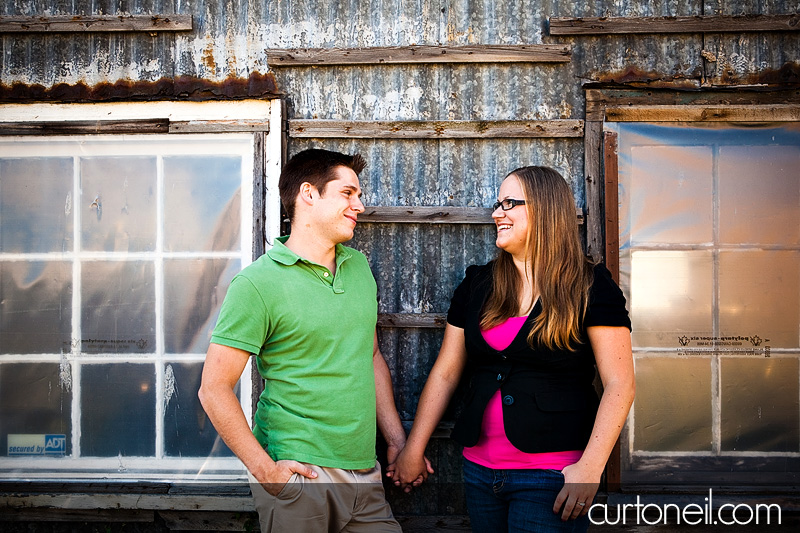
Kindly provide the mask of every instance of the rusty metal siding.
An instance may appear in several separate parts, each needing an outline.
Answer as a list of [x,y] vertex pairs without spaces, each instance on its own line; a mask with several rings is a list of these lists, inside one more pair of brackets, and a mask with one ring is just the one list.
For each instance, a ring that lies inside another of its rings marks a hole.
[[[705,0],[641,2],[633,1],[466,1],[362,3],[272,2],[229,1],[224,3],[202,0],[190,3],[134,1],[122,6],[115,2],[4,2],[3,15],[192,13],[195,27],[191,32],[149,34],[39,34],[2,36],[2,83],[38,84],[47,87],[58,83],[136,81],[150,81],[182,75],[218,82],[230,77],[246,78],[253,72],[268,72],[267,48],[400,46],[418,44],[527,44],[555,41],[545,33],[548,16],[662,16],[754,13],[776,14],[797,12],[797,1],[770,2]],[[490,115],[497,118],[548,118],[581,112],[581,81],[614,79],[616,71],[637,71],[665,77],[697,77],[703,66],[700,54],[705,48],[720,60],[707,66],[707,75],[722,79],[721,73],[731,69],[738,77],[756,75],[764,69],[776,70],[796,59],[798,40],[795,33],[774,33],[766,35],[707,36],[705,44],[700,36],[659,36],[568,38],[559,41],[573,43],[574,58],[570,66],[539,66],[379,67],[367,69],[296,69],[284,72],[288,96],[298,94],[300,87],[310,91],[306,106],[297,106],[298,117],[384,118],[393,111],[403,111],[403,118],[443,119]],[[356,85],[366,88],[363,102],[353,102],[349,90]],[[342,94],[322,98],[314,92],[321,86]],[[392,96],[410,103],[406,108],[392,108]],[[387,109],[379,109],[385,96]],[[525,80],[549,80],[529,84]]]
[[[725,86],[730,85],[757,85],[769,83],[797,82],[797,63],[800,56],[800,35],[796,32],[769,32],[771,33],[705,34],[704,48],[706,55],[705,73],[709,84]],[[705,0],[704,5],[705,14],[724,15],[739,15],[745,13],[754,13],[774,15],[785,14],[792,14],[800,12],[800,2],[793,0],[767,0],[756,2],[745,0]],[[786,65],[795,64],[795,69],[786,69]]]
[[738,85],[756,85],[769,83],[797,81],[797,70],[782,75],[780,71],[787,64],[796,63],[800,54],[800,36],[796,33],[776,33],[764,34],[750,33],[748,34],[720,34],[706,35],[704,46],[706,52],[706,75],[710,84],[723,86]]
[[[385,0],[380,2],[296,0],[288,1],[211,0],[55,1],[4,1],[2,15],[181,13],[193,15],[192,32],[144,34],[5,34],[0,37],[0,81],[5,87],[17,83],[30,90],[22,98],[42,93],[30,87],[132,83],[152,84],[151,93],[140,84],[141,95],[159,96],[159,82],[186,77],[199,80],[198,86],[271,74],[287,101],[289,119],[396,120],[512,120],[584,118],[584,83],[603,82],[639,87],[677,86],[692,89],[796,76],[800,37],[798,33],[741,34],[619,35],[556,38],[547,35],[547,17],[624,17],[797,12],[800,2],[775,0],[541,0]],[[571,185],[577,208],[586,204],[583,139],[357,140],[333,139],[289,139],[289,156],[311,146],[363,154],[368,162],[362,177],[365,204],[388,206],[490,206],[500,182],[507,172],[522,165],[541,164],[559,169]],[[493,226],[457,224],[359,224],[353,246],[366,252],[378,283],[380,313],[444,313],[467,265],[489,261],[495,255]],[[565,64],[494,64],[331,66],[270,68],[267,49],[404,46],[412,45],[533,44],[562,42],[572,46],[572,60]],[[412,421],[418,397],[441,344],[442,330],[419,328],[383,328],[380,343],[393,372],[398,407],[404,420]],[[395,495],[392,502],[397,514],[441,514],[465,512],[457,487],[459,458],[456,446],[436,438],[429,449],[439,474],[411,496]],[[220,89],[213,97],[242,97],[241,89]],[[106,99],[125,92],[93,95]],[[171,97],[186,97],[177,88]]]

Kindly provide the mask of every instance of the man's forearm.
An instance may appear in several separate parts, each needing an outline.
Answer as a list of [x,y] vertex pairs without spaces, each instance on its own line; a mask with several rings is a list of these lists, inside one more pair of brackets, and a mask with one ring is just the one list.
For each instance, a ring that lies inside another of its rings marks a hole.
[[392,383],[390,372],[382,355],[379,351],[374,357],[374,365],[376,396],[377,422],[380,431],[389,446],[402,449],[407,439],[394,400]]
[[233,390],[220,387],[218,388],[201,388],[200,395],[201,402],[217,432],[224,442],[239,458],[253,475],[259,480],[263,479],[267,470],[275,464],[252,433],[238,399]]
[[250,357],[247,352],[212,343],[209,348],[203,370],[202,378],[198,396],[202,405],[218,434],[257,479],[262,480],[275,464],[253,435],[234,389]]

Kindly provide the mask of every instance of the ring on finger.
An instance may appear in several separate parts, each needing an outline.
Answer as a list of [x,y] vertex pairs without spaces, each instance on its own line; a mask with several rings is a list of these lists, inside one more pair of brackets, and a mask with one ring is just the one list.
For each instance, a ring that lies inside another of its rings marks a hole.
[[586,505],[585,502],[577,502],[577,506],[578,505],[582,507],[584,507]]

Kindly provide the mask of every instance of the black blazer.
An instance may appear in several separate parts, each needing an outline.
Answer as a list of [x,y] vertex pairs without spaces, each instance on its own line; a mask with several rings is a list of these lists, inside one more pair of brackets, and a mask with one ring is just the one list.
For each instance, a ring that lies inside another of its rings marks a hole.
[[604,265],[594,266],[594,280],[582,329],[583,343],[576,352],[529,347],[527,337],[535,317],[543,311],[538,301],[518,335],[506,350],[494,350],[484,340],[479,327],[481,309],[492,288],[492,263],[481,266],[472,266],[467,269],[465,278],[454,292],[447,320],[452,325],[464,329],[468,361],[465,376],[469,381],[463,407],[451,436],[463,446],[474,446],[478,442],[484,410],[490,399],[499,388],[502,394],[505,431],[510,442],[519,450],[530,453],[563,451],[584,449],[590,437],[599,403],[593,384],[595,373],[595,359],[586,334],[586,327],[603,325],[631,328],[623,294]]

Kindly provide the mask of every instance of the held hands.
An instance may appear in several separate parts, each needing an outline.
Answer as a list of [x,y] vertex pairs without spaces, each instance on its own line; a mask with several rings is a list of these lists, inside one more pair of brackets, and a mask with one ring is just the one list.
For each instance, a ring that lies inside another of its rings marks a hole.
[[256,478],[261,482],[264,489],[273,496],[277,496],[288,482],[294,473],[301,475],[307,478],[317,478],[317,473],[310,467],[297,461],[291,460],[280,460],[275,462],[273,467],[267,471],[265,476]]
[[579,462],[565,467],[562,471],[565,482],[554,503],[553,512],[561,515],[562,522],[588,514],[599,485],[600,474],[592,474],[590,469],[583,465]]
[[411,491],[412,487],[416,487],[420,485],[427,479],[428,475],[434,472],[429,459],[422,454],[415,454],[406,448],[401,451],[394,461],[389,456],[389,464],[387,468],[386,476],[393,479],[394,485],[402,488],[407,493]]

